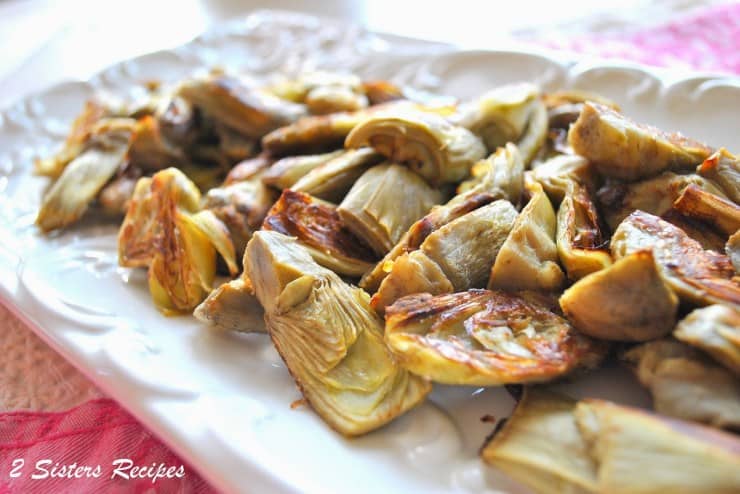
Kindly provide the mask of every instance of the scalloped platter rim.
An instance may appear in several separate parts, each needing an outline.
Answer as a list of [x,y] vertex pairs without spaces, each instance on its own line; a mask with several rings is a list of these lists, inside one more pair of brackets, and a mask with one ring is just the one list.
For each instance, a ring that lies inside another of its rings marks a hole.
[[[225,334],[207,330],[191,317],[166,318],[149,301],[144,274],[116,265],[116,226],[92,219],[64,233],[42,237],[32,224],[45,182],[30,175],[33,158],[52,152],[61,143],[70,122],[86,98],[98,89],[135,98],[146,79],[174,80],[216,66],[251,72],[257,79],[317,68],[351,70],[368,77],[386,78],[418,88],[467,97],[499,84],[523,80],[535,81],[547,89],[569,87],[595,91],[615,100],[632,117],[718,145],[737,143],[736,113],[740,108],[740,78],[645,68],[636,64],[607,62],[515,46],[505,50],[465,50],[446,44],[369,32],[359,27],[308,15],[274,11],[258,11],[239,21],[220,26],[179,47],[142,56],[113,65],[86,81],[69,81],[25,98],[0,113],[0,299],[42,338],[136,416],[221,491],[228,492],[440,492],[529,492],[479,461],[476,453],[493,426],[480,420],[485,415],[507,417],[514,402],[504,390],[437,386],[429,401],[381,430],[354,440],[341,439],[304,406],[293,410],[290,404],[301,397],[276,353],[265,336]],[[576,396],[598,396],[644,407],[649,398],[621,368],[608,368],[557,386]]]

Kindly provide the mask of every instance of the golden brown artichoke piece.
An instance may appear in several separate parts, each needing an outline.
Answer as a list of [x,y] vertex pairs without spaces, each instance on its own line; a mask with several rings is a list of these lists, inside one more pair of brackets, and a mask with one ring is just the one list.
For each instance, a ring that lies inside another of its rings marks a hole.
[[362,288],[371,292],[377,292],[382,281],[391,271],[395,260],[403,254],[417,250],[423,242],[430,234],[451,221],[492,202],[497,198],[495,194],[485,192],[477,186],[475,189],[456,196],[444,205],[434,207],[428,214],[413,224],[393,248],[372,270],[365,274],[360,282]]
[[375,112],[352,129],[345,142],[345,147],[352,148],[370,146],[394,162],[405,164],[432,184],[451,183],[457,182],[467,177],[472,166],[485,155],[486,150],[481,140],[465,128],[451,124],[440,115],[409,109],[397,109],[387,111]]
[[129,267],[148,267],[149,289],[156,305],[166,313],[190,311],[203,300],[210,291],[216,269],[216,253],[221,254],[233,275],[237,270],[234,249],[225,226],[209,211],[199,211],[200,193],[192,182],[178,169],[168,168],[157,173],[151,178],[142,178],[137,184],[118,236],[119,264]]
[[578,119],[569,130],[568,141],[576,153],[590,160],[602,175],[629,181],[633,181],[654,176],[665,170],[692,170],[713,152],[710,147],[677,134],[669,134],[651,126],[635,123],[617,112],[603,105],[587,101]]
[[489,191],[509,200],[513,204],[518,205],[520,201],[524,187],[524,162],[516,145],[508,143],[487,158],[475,164],[471,170],[471,178],[460,184],[456,192],[460,194],[476,189]]
[[223,185],[209,190],[204,201],[204,208],[212,212],[227,228],[235,250],[237,258],[241,259],[247,243],[255,231],[259,229],[266,215],[278,197],[278,193],[261,182],[262,171],[258,171],[251,178],[241,181]]
[[396,108],[416,107],[407,101],[400,101],[385,104],[353,112],[342,112],[326,115],[310,116],[302,118],[292,124],[280,128],[266,135],[262,140],[262,147],[274,156],[279,157],[328,152],[342,147],[347,136],[355,126],[376,112]]
[[385,424],[421,402],[432,387],[428,382],[400,368],[383,342],[383,323],[369,305],[369,297],[362,290],[344,283],[336,274],[318,265],[295,240],[275,232],[260,231],[254,235],[247,248],[245,267],[248,276],[253,281],[257,297],[265,309],[265,321],[272,340],[306,399],[316,412],[334,429],[348,437],[364,434]]
[[517,217],[517,212],[509,201],[499,200],[468,213],[447,223],[428,235],[419,248],[423,253],[438,264],[451,282],[455,290],[462,291],[471,288],[480,288],[485,286],[492,266],[501,248],[511,231]]
[[658,216],[663,216],[673,208],[675,202],[687,187],[694,185],[713,193],[721,194],[720,190],[709,181],[695,174],[678,175],[672,172],[664,172],[658,176],[637,182],[627,183],[613,181],[606,184],[597,192],[596,196],[602,211],[606,222],[611,229],[615,229],[624,218],[634,211],[639,210]]
[[361,79],[355,75],[342,73],[317,71],[303,74],[299,77],[291,80],[282,81],[268,88],[271,93],[288,100],[296,102],[305,103],[312,114],[326,114],[345,111],[356,111],[368,106],[368,99],[364,93],[364,89]]
[[616,260],[641,250],[651,250],[663,277],[668,285],[684,302],[701,306],[717,303],[740,307],[740,284],[737,279],[733,279],[735,272],[728,258],[721,254],[703,249],[699,242],[690,238],[684,231],[657,217],[637,210],[626,218],[615,231],[611,240],[611,252]]
[[577,329],[583,333],[596,338],[620,341],[645,341],[669,334],[673,329],[677,321],[678,299],[664,281],[660,270],[656,264],[650,251],[638,251],[617,261],[612,265],[602,270],[590,274],[582,278],[564,292],[560,299],[560,305],[565,315]]
[[266,216],[262,228],[295,237],[300,244],[305,247],[317,263],[341,275],[359,277],[372,267],[377,259],[372,250],[348,229],[343,222],[334,205],[321,201],[306,194],[289,190],[285,190]]
[[374,269],[364,275],[359,285],[370,292],[377,291],[384,277],[390,273],[394,260],[403,254],[418,249],[422,243],[430,234],[451,221],[498,199],[506,199],[513,203],[518,203],[523,187],[523,163],[515,145],[510,144],[494,153],[493,163],[479,179],[464,191],[459,193],[444,205],[436,206],[425,216],[413,224],[400,240]]
[[256,297],[253,289],[248,279],[242,277],[224,283],[212,291],[203,302],[195,308],[193,315],[203,323],[220,330],[244,332],[266,332],[263,309]]
[[570,180],[567,185],[565,195],[560,205],[557,216],[557,223],[556,242],[560,261],[565,268],[569,279],[577,280],[588,274],[601,270],[611,265],[611,257],[608,251],[604,249],[606,241],[601,228],[599,216],[586,188],[578,182]]
[[548,136],[548,121],[547,110],[544,104],[540,99],[534,101],[527,127],[524,133],[516,143],[526,167],[529,167],[545,144]]
[[585,158],[577,155],[566,155],[562,154],[553,157],[547,160],[529,172],[532,179],[541,184],[543,188],[554,205],[559,205],[565,196],[571,181],[575,181],[583,185],[588,189],[593,187],[597,180],[593,168]]
[[565,319],[551,312],[538,302],[503,292],[474,289],[466,292],[439,295],[419,294],[402,298],[386,309],[386,341],[400,363],[412,372],[440,383],[484,386],[547,381],[561,377],[578,367],[596,365],[605,353],[606,346],[577,333]]
[[348,150],[323,164],[318,166],[299,179],[291,188],[292,190],[306,193],[321,199],[337,203],[342,200],[353,185],[369,168],[381,162],[384,158],[369,147],[355,150]]
[[45,176],[55,179],[59,177],[66,166],[86,149],[88,141],[95,133],[95,129],[100,121],[112,115],[112,110],[102,102],[97,100],[89,100],[85,104],[82,112],[75,119],[63,146],[54,156],[37,160],[34,165],[34,174]]
[[591,101],[610,108],[616,111],[620,111],[620,108],[613,102],[597,94],[576,90],[568,90],[544,94],[543,99],[548,112],[549,127],[554,128],[566,129],[577,120],[582,110],[585,103]]
[[653,405],[656,412],[673,417],[705,423],[715,427],[736,429],[740,427],[740,381],[728,370],[713,362],[700,352],[684,344],[671,339],[663,339],[645,343],[631,349],[624,354],[624,358],[630,365],[643,386],[647,387],[653,398]]
[[731,370],[735,375],[740,376],[740,313],[737,309],[721,305],[714,305],[694,310],[677,325],[673,334],[677,339],[704,351]]
[[541,185],[535,183],[532,187],[530,200],[516,219],[508,236],[498,253],[491,269],[488,284],[488,289],[519,290],[534,290],[553,291],[561,288],[566,278],[558,263],[558,256],[555,240],[557,224],[555,212]]
[[262,176],[262,182],[267,185],[283,190],[291,187],[299,180],[314,169],[338,157],[344,153],[343,149],[332,152],[314,155],[285,157],[275,162]]
[[737,204],[740,204],[740,159],[730,153],[726,149],[722,148],[707,158],[697,169],[698,174],[710,180],[719,186],[727,197]]
[[694,185],[688,185],[674,203],[674,208],[685,216],[698,220],[711,226],[728,236],[733,234],[740,229],[740,206],[715,194],[705,191]]
[[524,133],[535,99],[539,97],[539,89],[531,83],[520,83],[501,86],[488,91],[474,101],[462,104],[450,119],[453,123],[465,127],[475,134],[481,137],[489,152],[494,152],[498,147],[503,146],[508,142],[515,142]]
[[517,212],[509,201],[499,200],[479,208],[449,222],[429,234],[412,257],[406,259],[402,256],[394,261],[387,275],[382,281],[371,303],[381,314],[388,305],[405,295],[426,292],[434,295],[454,291],[461,291],[484,287],[492,266],[517,217]]
[[576,404],[574,400],[541,387],[525,387],[523,394],[510,417],[492,435],[483,446],[480,453],[484,462],[499,469],[516,480],[531,488],[538,494],[589,494],[598,492],[597,465],[589,453],[589,446],[581,435],[573,413]]
[[432,260],[422,251],[417,250],[412,252],[403,254],[394,260],[392,269],[382,281],[377,291],[371,298],[371,306],[380,314],[384,314],[385,308],[404,296],[419,293],[427,293],[433,295],[454,292],[454,287],[444,272],[436,262]]
[[195,79],[184,82],[177,91],[178,95],[198,108],[210,118],[245,137],[259,139],[271,131],[294,122],[307,114],[305,107],[274,96],[264,91],[249,87],[242,81],[236,78],[223,75],[215,75],[204,79]]
[[154,116],[148,115],[143,117],[136,122],[128,151],[128,157],[132,165],[148,172],[154,172],[169,166],[182,167],[190,162],[182,147],[177,146],[170,142],[164,137],[158,120]]
[[405,167],[395,164],[386,163],[370,168],[356,181],[337,209],[339,215],[348,229],[367,244],[380,256],[384,255],[396,244],[411,225],[429,211],[431,207],[441,202],[443,196],[440,191],[432,188],[420,177]]
[[96,124],[87,139],[84,149],[65,166],[58,178],[44,196],[36,220],[37,225],[45,232],[63,228],[77,221],[83,216],[89,205],[124,163],[135,121],[128,119],[106,119]]
[[535,389],[526,389],[512,416],[482,449],[481,455],[484,460],[540,493],[575,492],[579,493],[658,494],[666,492],[727,494],[736,492],[740,486],[740,441],[733,435],[703,426],[668,418],[601,400],[588,399],[577,402],[566,397]]

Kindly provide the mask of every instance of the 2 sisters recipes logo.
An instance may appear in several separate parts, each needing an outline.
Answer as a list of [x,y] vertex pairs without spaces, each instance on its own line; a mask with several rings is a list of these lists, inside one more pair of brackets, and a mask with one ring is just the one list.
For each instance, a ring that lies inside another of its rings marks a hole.
[[111,479],[150,479],[152,483],[162,479],[184,478],[185,470],[183,465],[175,466],[169,466],[163,463],[147,465],[136,465],[131,459],[125,458],[114,459],[111,463],[109,471],[99,464],[95,465],[79,465],[75,462],[70,464],[61,464],[48,459],[41,459],[32,464],[27,465],[24,459],[18,458],[13,460],[9,477],[14,478],[24,477],[29,474],[31,479],[38,480],[54,478],[63,479],[75,479],[107,477]]

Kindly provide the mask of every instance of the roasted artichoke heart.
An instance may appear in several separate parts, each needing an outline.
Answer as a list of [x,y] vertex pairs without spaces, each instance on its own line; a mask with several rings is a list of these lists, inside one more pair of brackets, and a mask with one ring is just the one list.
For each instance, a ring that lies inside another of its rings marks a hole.
[[533,102],[539,95],[538,87],[529,83],[520,83],[497,87],[485,93],[475,100],[461,105],[457,112],[449,119],[456,124],[464,127],[481,137],[488,150],[492,152],[509,142],[516,142],[525,130],[531,111]]
[[685,216],[698,220],[711,226],[728,236],[733,234],[740,229],[740,206],[715,194],[705,191],[694,185],[688,185],[674,203],[674,208]]
[[266,332],[263,309],[256,297],[253,289],[248,279],[242,277],[224,283],[212,291],[203,302],[195,308],[193,315],[199,320],[216,329],[243,332]]
[[654,176],[665,170],[692,170],[713,152],[710,147],[677,134],[669,134],[651,126],[635,123],[612,109],[596,103],[586,102],[578,119],[569,130],[568,140],[576,153],[590,160],[602,175],[629,181],[633,181]]
[[555,212],[541,185],[535,183],[532,187],[530,200],[516,219],[510,233],[499,251],[491,270],[488,285],[488,289],[519,290],[534,290],[553,291],[561,288],[566,278],[558,263],[558,256],[555,240],[557,224]]
[[238,258],[241,259],[247,243],[255,231],[259,229],[266,215],[278,196],[277,192],[263,184],[261,180],[262,172],[257,172],[254,176],[246,180],[235,182],[211,189],[206,195],[204,202],[204,208],[212,212],[227,228]]
[[616,111],[620,111],[618,105],[604,97],[594,93],[587,92],[576,90],[568,90],[544,94],[543,99],[548,112],[549,126],[553,128],[566,129],[577,120],[582,110],[585,103],[589,101],[597,103],[610,108]]
[[626,341],[645,341],[669,334],[673,329],[677,321],[678,299],[666,284],[658,267],[650,251],[638,251],[620,259],[610,266],[582,278],[565,291],[560,299],[560,306],[567,317],[579,331],[592,337],[609,340]]
[[605,346],[577,333],[565,319],[551,312],[539,303],[506,292],[474,289],[466,292],[439,295],[419,294],[402,298],[386,309],[385,340],[402,365],[414,373],[441,383],[486,386],[519,383],[548,381],[562,376],[580,366],[595,366],[605,354]]
[[540,99],[534,101],[533,106],[527,127],[524,133],[516,143],[524,162],[527,167],[531,165],[537,155],[543,147],[547,140],[548,134],[548,121],[547,110],[544,104]]
[[285,157],[275,162],[262,176],[262,182],[267,185],[280,189],[286,189],[291,187],[299,180],[314,169],[328,162],[344,153],[341,149],[337,151],[314,155]]
[[731,370],[735,375],[740,376],[740,311],[731,307],[720,305],[713,305],[699,309],[696,309],[692,312],[677,325],[673,334],[678,339],[704,351]]
[[534,388],[526,389],[513,414],[481,450],[482,459],[540,493],[572,493],[657,494],[668,492],[695,493],[734,493],[740,486],[740,442],[734,435],[680,420],[665,418],[640,410],[600,400],[588,399],[577,402],[566,397]]
[[100,121],[112,116],[112,110],[102,102],[94,99],[86,102],[82,112],[76,118],[73,123],[62,148],[52,157],[37,160],[34,164],[34,174],[45,176],[55,179],[59,177],[66,166],[86,149],[88,143]]
[[130,119],[107,119],[100,122],[91,130],[83,150],[62,169],[58,178],[44,196],[36,220],[37,225],[46,232],[65,227],[79,220],[85,212],[89,205],[124,163],[135,122]]
[[627,183],[612,181],[606,184],[597,191],[596,197],[603,213],[605,221],[612,230],[616,228],[622,220],[634,211],[639,210],[662,217],[672,209],[675,202],[687,187],[694,185],[713,193],[723,194],[712,182],[694,174],[678,175],[672,172],[664,172],[658,176],[637,182]]
[[484,287],[492,266],[517,217],[517,212],[507,200],[499,200],[470,212],[449,222],[429,234],[421,244],[418,251],[412,252],[413,256],[403,259],[403,256],[393,261],[387,276],[383,279],[371,303],[375,309],[382,313],[386,307],[402,296],[423,292],[436,294]]
[[396,259],[403,254],[417,250],[423,242],[430,234],[451,221],[492,202],[497,198],[495,194],[483,192],[477,186],[476,189],[454,197],[447,204],[434,207],[427,215],[415,222],[388,254],[370,271],[364,275],[360,282],[362,288],[371,292],[376,292],[382,281],[390,272]]
[[712,181],[719,186],[727,197],[737,204],[740,204],[740,159],[728,152],[726,149],[722,148],[707,158],[697,169],[698,174]]
[[623,357],[630,364],[641,383],[648,388],[653,398],[654,409],[659,413],[686,420],[701,422],[717,427],[735,429],[740,427],[740,381],[728,370],[713,362],[700,352],[684,344],[671,339],[663,339],[645,343],[631,349]]
[[310,405],[332,428],[347,436],[360,435],[379,427],[421,402],[431,388],[428,382],[400,368],[383,342],[383,323],[369,305],[369,297],[362,290],[346,284],[334,273],[318,265],[295,240],[276,232],[259,231],[255,234],[247,247],[245,270],[254,285],[257,297],[265,309],[265,322],[274,344]]
[[122,266],[135,267],[148,267],[149,289],[156,305],[165,312],[190,311],[203,300],[210,291],[216,270],[216,253],[221,254],[233,275],[237,270],[234,248],[225,226],[209,211],[199,211],[200,193],[193,183],[178,169],[168,168],[157,173],[151,178],[141,178],[137,184],[118,236],[119,262]]
[[377,259],[372,250],[347,228],[334,205],[316,199],[307,194],[289,190],[285,190],[266,216],[262,228],[295,237],[300,244],[305,247],[317,263],[342,275],[359,277],[371,268]]
[[545,161],[531,171],[530,175],[533,180],[541,184],[544,190],[555,206],[559,205],[562,201],[566,194],[571,181],[575,181],[583,185],[587,188],[593,187],[597,180],[593,168],[585,158],[577,155],[565,155],[561,154],[553,157]]
[[481,140],[464,127],[454,125],[435,113],[400,109],[393,111],[385,111],[374,113],[352,129],[345,142],[346,148],[372,147],[391,161],[404,164],[427,180],[430,184],[455,183],[467,177],[472,166],[486,155],[486,149]]
[[472,177],[459,185],[457,192],[461,194],[476,189],[480,191],[488,191],[508,200],[513,204],[518,205],[524,189],[524,162],[515,144],[508,143],[487,158],[475,164],[471,170]]
[[616,260],[640,250],[651,250],[663,277],[671,289],[685,302],[703,306],[715,303],[721,303],[740,308],[740,284],[737,279],[733,279],[735,272],[728,258],[721,254],[703,249],[699,242],[690,238],[683,230],[655,216],[637,210],[626,218],[615,231],[611,240],[611,252]]
[[221,75],[216,75],[203,79],[195,79],[184,82],[177,91],[178,95],[198,108],[209,117],[242,135],[249,138],[258,139],[278,128],[294,122],[307,114],[305,106],[276,97],[264,91],[249,87],[237,78]]
[[362,82],[358,76],[351,74],[343,74],[317,71],[306,73],[297,78],[283,81],[268,88],[271,93],[294,102],[305,103],[312,114],[326,114],[344,111],[354,111],[367,107],[369,103],[364,90]]
[[588,274],[598,271],[607,267],[611,264],[611,257],[608,251],[603,249],[606,245],[606,240],[602,232],[599,216],[586,188],[578,182],[570,180],[567,185],[565,195],[560,205],[557,216],[557,222],[556,243],[560,260],[566,270],[569,279],[577,280]]
[[346,227],[373,249],[380,256],[385,255],[399,240],[412,224],[427,213],[435,205],[440,203],[443,197],[440,191],[432,188],[420,177],[403,166],[386,163],[370,168],[356,181],[340,205],[337,210]]
[[366,117],[366,113],[362,111],[349,113],[342,112],[326,115],[305,117],[290,125],[279,128],[264,136],[262,140],[262,146],[272,155],[280,157],[303,154],[322,153],[341,148],[346,137],[354,127]]
[[363,148],[355,150],[348,150],[313,169],[292,185],[291,190],[307,193],[318,198],[337,203],[341,201],[357,180],[366,170],[382,161],[383,157],[370,148]]

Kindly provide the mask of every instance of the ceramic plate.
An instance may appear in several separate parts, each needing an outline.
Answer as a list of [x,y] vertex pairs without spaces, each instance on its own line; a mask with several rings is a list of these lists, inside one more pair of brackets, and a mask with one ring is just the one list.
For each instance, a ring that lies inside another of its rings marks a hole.
[[[574,61],[561,55],[515,51],[466,51],[447,45],[368,32],[359,28],[307,16],[272,12],[259,12],[172,50],[153,53],[112,66],[87,82],[67,82],[25,99],[0,114],[0,291],[5,302],[50,344],[135,415],[218,488],[226,492],[476,492],[525,492],[502,475],[480,463],[476,453],[494,424],[480,421],[485,414],[500,418],[509,415],[513,402],[505,390],[437,386],[427,402],[384,428],[359,439],[345,440],[327,427],[307,407],[290,408],[301,397],[267,336],[227,334],[207,330],[191,317],[163,317],[149,299],[144,272],[118,267],[116,255],[116,225],[88,221],[63,233],[41,237],[33,224],[45,181],[31,176],[32,159],[53,152],[61,143],[71,121],[88,97],[100,89],[133,98],[147,79],[170,81],[215,66],[247,71],[258,78],[316,68],[352,70],[365,77],[384,79],[466,98],[503,83],[526,80],[538,83],[545,89],[576,88],[594,91],[615,100],[633,118],[702,139],[713,145],[736,145],[738,138],[737,116],[740,109],[740,84],[737,79],[658,72],[636,66]],[[623,370],[611,367],[562,386],[572,395],[605,397],[636,405],[647,404],[647,397]]]

